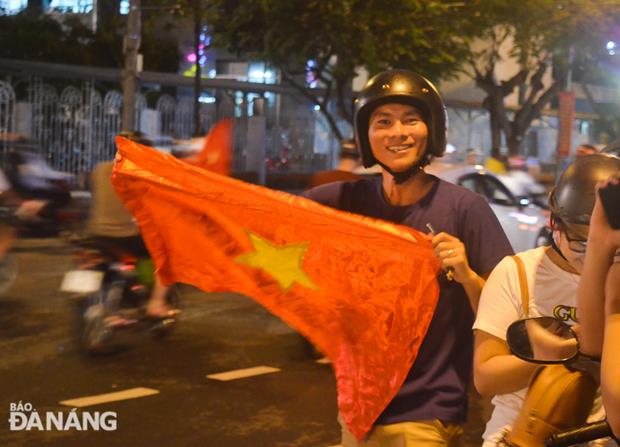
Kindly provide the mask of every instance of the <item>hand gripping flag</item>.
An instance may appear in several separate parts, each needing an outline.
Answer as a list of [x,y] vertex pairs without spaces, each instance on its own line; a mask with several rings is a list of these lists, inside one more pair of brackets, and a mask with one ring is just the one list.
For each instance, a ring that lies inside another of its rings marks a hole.
[[437,274],[440,266],[428,241],[413,229],[331,209],[306,199],[215,174],[182,162],[168,155],[119,137],[116,141],[119,148],[112,181],[125,205],[136,218],[163,283],[189,283],[209,292],[234,291],[251,297],[300,332],[331,360],[337,382],[339,410],[350,431],[361,441],[400,388],[415,359],[432,317],[438,297]]

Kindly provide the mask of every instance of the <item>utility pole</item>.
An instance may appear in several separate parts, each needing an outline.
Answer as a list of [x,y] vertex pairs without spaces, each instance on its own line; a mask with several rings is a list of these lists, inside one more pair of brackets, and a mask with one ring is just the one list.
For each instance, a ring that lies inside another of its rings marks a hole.
[[196,56],[194,80],[194,94],[193,117],[194,124],[193,127],[193,136],[195,137],[203,135],[203,129],[201,129],[200,114],[200,98],[202,90],[201,83],[202,74],[201,65],[201,59],[206,52],[206,48],[202,47],[201,36],[203,30],[202,21],[202,15],[201,0],[193,0],[192,5],[194,25],[194,51]]
[[123,44],[124,56],[124,67],[122,77],[123,103],[121,128],[123,132],[127,132],[134,131],[134,122],[135,94],[138,81],[138,68],[139,50],[141,42],[141,7],[140,0],[130,0],[130,9],[127,21],[127,26],[126,33]]

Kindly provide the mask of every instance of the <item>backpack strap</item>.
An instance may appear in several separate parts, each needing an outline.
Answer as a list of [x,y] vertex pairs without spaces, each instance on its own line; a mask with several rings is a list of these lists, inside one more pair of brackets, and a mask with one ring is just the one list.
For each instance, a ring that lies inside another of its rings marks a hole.
[[519,284],[520,286],[522,303],[526,318],[530,317],[529,316],[529,291],[525,269],[523,262],[517,255],[512,255],[511,258],[516,262],[519,279]]

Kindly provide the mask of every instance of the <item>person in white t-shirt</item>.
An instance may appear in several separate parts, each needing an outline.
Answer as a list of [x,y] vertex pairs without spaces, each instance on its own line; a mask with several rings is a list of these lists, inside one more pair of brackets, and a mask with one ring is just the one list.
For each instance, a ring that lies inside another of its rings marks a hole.
[[620,158],[597,154],[579,158],[565,170],[549,197],[552,228],[551,247],[541,247],[516,254],[524,263],[529,293],[529,309],[524,309],[516,261],[509,257],[503,259],[492,272],[483,289],[474,326],[475,339],[474,358],[474,383],[481,395],[493,396],[494,410],[483,435],[484,441],[483,447],[496,446],[516,418],[523,404],[529,380],[538,365],[524,361],[511,354],[506,343],[506,331],[511,322],[528,317],[543,316],[553,316],[571,325],[576,324],[576,296],[586,248],[589,220],[594,204],[596,183],[620,171]]

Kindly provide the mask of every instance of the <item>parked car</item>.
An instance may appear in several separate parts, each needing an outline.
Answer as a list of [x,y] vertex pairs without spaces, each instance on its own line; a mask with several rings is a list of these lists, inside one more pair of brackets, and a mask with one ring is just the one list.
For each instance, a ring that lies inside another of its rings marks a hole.
[[426,168],[426,172],[437,176],[442,179],[462,186],[485,197],[501,224],[515,252],[527,250],[548,243],[549,237],[547,226],[549,214],[544,208],[536,205],[526,196],[517,197],[509,189],[498,177],[479,165],[462,165],[448,164],[436,161]]
[[526,172],[518,170],[509,171],[505,174],[497,175],[497,178],[502,182],[521,204],[525,204],[530,202],[541,208],[548,209],[548,205],[547,201],[548,195],[547,188],[536,181],[533,176]]

